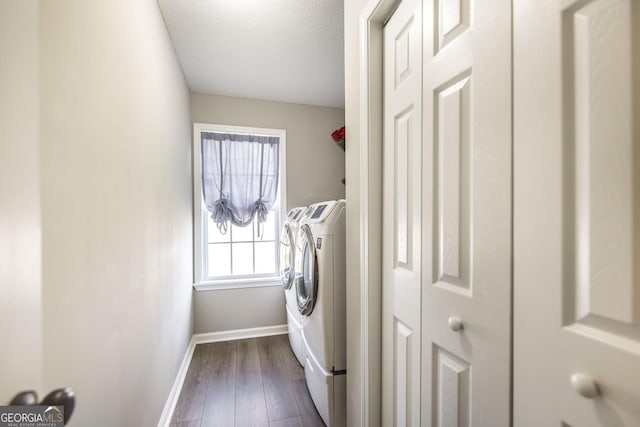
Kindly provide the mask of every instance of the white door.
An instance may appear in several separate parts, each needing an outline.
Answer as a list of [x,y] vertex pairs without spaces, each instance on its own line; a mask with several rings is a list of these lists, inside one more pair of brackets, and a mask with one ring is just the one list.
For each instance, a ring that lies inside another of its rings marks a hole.
[[514,353],[514,422],[515,426],[640,427],[640,83],[640,4],[637,0],[545,1],[515,0],[514,123],[515,178],[514,245],[515,316]]
[[382,416],[383,426],[418,426],[420,422],[420,333],[421,227],[421,63],[421,6],[419,0],[403,0],[384,29],[384,78],[383,245],[383,310],[382,329],[383,335]]
[[438,1],[428,0],[424,4],[423,113],[423,154],[422,331],[422,423],[429,426],[458,427],[464,426],[505,427],[510,426],[511,312],[511,190],[511,0],[484,0],[480,2],[465,0]]

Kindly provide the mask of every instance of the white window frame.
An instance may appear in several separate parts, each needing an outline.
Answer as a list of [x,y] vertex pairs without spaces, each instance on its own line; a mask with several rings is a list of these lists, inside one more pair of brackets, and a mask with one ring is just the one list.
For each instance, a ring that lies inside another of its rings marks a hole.
[[[286,214],[286,131],[282,129],[261,128],[225,125],[193,123],[193,198],[194,224],[193,228],[194,236],[194,289],[199,290],[211,290],[271,286],[280,286],[279,267],[279,232]],[[273,136],[279,137],[279,180],[278,197],[274,206],[276,215],[275,221],[277,229],[275,234],[276,246],[276,273],[272,275],[258,275],[251,277],[210,279],[205,276],[205,263],[208,240],[207,231],[209,214],[205,206],[202,194],[201,132],[215,132]]]

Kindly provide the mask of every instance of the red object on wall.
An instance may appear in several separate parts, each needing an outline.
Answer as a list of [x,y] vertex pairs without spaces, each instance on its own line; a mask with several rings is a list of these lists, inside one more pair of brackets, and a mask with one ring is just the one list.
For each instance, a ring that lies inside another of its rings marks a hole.
[[345,150],[346,135],[346,131],[345,126],[344,126],[339,129],[335,130],[331,135],[333,139],[338,145],[342,150]]

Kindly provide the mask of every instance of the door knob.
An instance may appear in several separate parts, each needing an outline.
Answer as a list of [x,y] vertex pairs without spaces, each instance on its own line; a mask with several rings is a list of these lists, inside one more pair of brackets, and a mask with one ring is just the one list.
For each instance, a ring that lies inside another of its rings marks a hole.
[[36,405],[38,404],[38,399],[37,395],[35,391],[24,391],[19,393],[10,401],[9,405],[23,406]]
[[[64,425],[68,422],[74,410],[75,404],[75,392],[70,388],[59,388],[48,394],[39,404],[41,406],[64,406]],[[38,405],[38,397],[35,391],[24,391],[19,393],[11,400],[10,405],[25,406],[29,406]]]
[[594,378],[587,374],[581,373],[576,373],[571,376],[571,384],[575,391],[585,398],[592,399],[598,396],[600,392],[597,383]]
[[457,332],[463,329],[463,323],[461,319],[456,316],[452,316],[448,318],[448,323],[451,330]]

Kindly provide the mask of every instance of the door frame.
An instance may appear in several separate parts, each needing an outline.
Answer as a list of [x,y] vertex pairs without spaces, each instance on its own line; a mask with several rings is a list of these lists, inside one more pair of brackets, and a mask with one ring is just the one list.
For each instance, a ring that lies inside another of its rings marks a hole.
[[383,119],[383,27],[400,0],[369,0],[361,12],[359,19],[359,103],[360,115],[359,128],[360,132],[359,145],[359,198],[360,208],[358,213],[361,239],[359,248],[360,282],[360,313],[361,359],[360,386],[362,395],[361,418],[362,426],[377,426],[381,425],[382,313],[382,163],[383,135],[382,123]]

